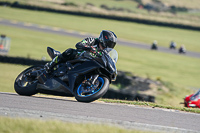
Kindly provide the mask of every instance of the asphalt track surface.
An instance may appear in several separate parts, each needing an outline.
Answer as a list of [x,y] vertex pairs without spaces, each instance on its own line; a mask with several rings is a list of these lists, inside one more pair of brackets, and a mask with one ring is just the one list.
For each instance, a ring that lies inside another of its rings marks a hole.
[[19,117],[30,117],[38,119],[57,119],[69,122],[88,122],[97,123],[110,124],[127,128],[143,130],[159,131],[172,132],[178,132],[182,133],[187,132],[200,132],[200,125],[199,127],[200,119],[200,114],[190,113],[183,112],[174,110],[142,107],[139,106],[119,104],[110,104],[96,101],[91,103],[83,103],[75,101],[65,97],[47,97],[43,95],[29,96],[21,96],[14,93],[4,93],[0,92],[0,116]]
[[[51,33],[55,34],[62,35],[70,36],[80,38],[82,39],[89,36],[96,37],[98,37],[98,35],[95,35],[87,33],[70,30],[60,29],[62,28],[56,27],[52,27],[41,25],[34,24],[30,23],[26,23],[18,21],[12,20],[0,19],[0,24],[3,25],[9,26],[26,29],[38,31],[43,32]],[[118,39],[118,44],[120,45],[124,45],[137,48],[145,49],[150,50],[150,45],[149,45],[142,43],[134,42],[121,39]],[[179,54],[180,55],[177,50],[171,50],[168,48],[160,46],[158,46],[158,50],[156,51],[167,53],[175,54]],[[181,55],[186,56],[198,58],[200,58],[200,54],[199,52],[195,52],[187,51],[186,54],[181,54]]]

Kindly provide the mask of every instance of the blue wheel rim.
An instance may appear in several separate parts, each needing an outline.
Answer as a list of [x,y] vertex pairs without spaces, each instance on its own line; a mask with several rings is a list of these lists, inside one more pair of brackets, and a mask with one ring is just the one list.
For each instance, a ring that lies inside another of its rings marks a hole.
[[96,87],[98,88],[85,95],[83,95],[82,86],[84,84],[81,83],[78,88],[77,91],[78,96],[84,97],[88,97],[93,95],[100,91],[102,88],[104,84],[104,79],[100,77],[99,76],[97,80],[100,82],[98,83],[100,83],[98,87]]

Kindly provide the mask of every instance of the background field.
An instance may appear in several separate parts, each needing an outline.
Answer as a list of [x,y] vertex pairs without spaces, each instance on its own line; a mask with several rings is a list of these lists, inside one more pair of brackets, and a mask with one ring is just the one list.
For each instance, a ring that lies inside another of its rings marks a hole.
[[[42,7],[46,7],[54,9],[72,11],[77,11],[91,13],[102,14],[107,15],[127,17],[153,21],[164,22],[180,24],[196,26],[200,27],[200,10],[199,6],[200,2],[197,0],[189,0],[191,1],[183,0],[130,0],[100,0],[102,1],[96,0],[75,0],[77,1],[71,0],[33,0],[35,1],[29,0],[18,0],[18,2],[30,5],[33,5]],[[143,8],[144,9],[139,9],[138,7],[139,3],[142,4],[146,5],[148,4],[152,6],[153,4],[155,11],[149,11]],[[167,9],[171,8],[172,5],[173,7],[173,11],[163,11],[163,8],[167,8]],[[179,9],[187,9],[187,11],[179,11]],[[8,0],[11,2],[15,2],[15,0]]]

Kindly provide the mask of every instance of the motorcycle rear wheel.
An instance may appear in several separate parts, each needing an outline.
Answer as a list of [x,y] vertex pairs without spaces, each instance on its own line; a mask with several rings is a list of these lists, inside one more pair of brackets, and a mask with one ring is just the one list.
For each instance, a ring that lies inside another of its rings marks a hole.
[[109,87],[109,82],[108,78],[104,77],[98,77],[98,83],[95,88],[93,88],[89,93],[89,91],[86,93],[83,92],[84,87],[82,82],[81,84],[80,82],[80,85],[76,88],[75,93],[75,97],[77,101],[82,102],[91,102],[96,100],[103,96],[107,91]]
[[31,67],[30,67],[25,70],[19,74],[15,81],[14,86],[15,91],[20,95],[29,96],[36,94],[37,92],[36,88],[38,81],[37,79],[29,80],[27,79],[26,74],[27,74],[34,71],[35,70],[41,69],[44,67],[42,66],[33,66]]

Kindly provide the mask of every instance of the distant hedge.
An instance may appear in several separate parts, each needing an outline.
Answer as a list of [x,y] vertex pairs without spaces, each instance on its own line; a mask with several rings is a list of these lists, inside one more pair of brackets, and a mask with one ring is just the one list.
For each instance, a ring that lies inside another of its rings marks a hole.
[[43,65],[47,63],[47,61],[38,60],[32,59],[21,57],[14,57],[4,56],[0,56],[0,62],[5,63],[15,64],[26,65],[31,65],[29,66],[34,65]]
[[0,1],[0,6],[9,6],[15,8],[19,8],[31,10],[43,11],[59,13],[66,14],[76,15],[83,16],[92,17],[108,19],[122,21],[134,22],[139,23],[151,25],[163,26],[168,27],[178,28],[183,29],[187,29],[200,31],[200,27],[191,26],[189,25],[184,25],[172,23],[164,22],[160,22],[149,20],[140,19],[134,18],[124,17],[116,16],[104,15],[102,14],[88,13],[77,11],[71,11],[59,10],[51,8],[46,7],[42,7],[31,5],[20,3],[16,1],[17,2]]

